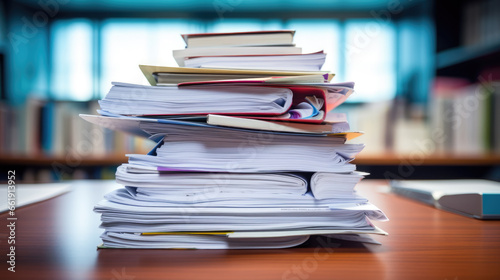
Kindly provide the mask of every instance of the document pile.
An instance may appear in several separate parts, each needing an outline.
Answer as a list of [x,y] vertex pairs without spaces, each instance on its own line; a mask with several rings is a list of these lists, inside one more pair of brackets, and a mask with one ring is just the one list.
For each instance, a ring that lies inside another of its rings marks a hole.
[[175,50],[173,53],[174,57],[180,66],[199,68],[252,69],[282,70],[303,71],[319,71],[325,61],[326,55],[323,51],[307,54],[302,54],[301,49],[293,44],[293,38],[295,31],[291,30],[276,30],[274,31],[265,31],[222,33],[184,34],[182,36],[186,44],[186,48],[181,50]]
[[[329,83],[333,75],[326,72],[270,70],[242,63],[241,69],[229,69],[140,66],[152,86],[144,86],[114,83],[109,93],[101,102],[100,116],[82,115],[87,121],[106,127],[148,137],[158,143],[149,154],[130,154],[128,163],[117,168],[116,180],[125,187],[107,194],[95,207],[95,211],[101,214],[103,247],[118,248],[174,248],[229,249],[286,248],[304,243],[310,235],[334,235],[366,240],[365,234],[387,234],[372,224],[369,220],[387,220],[382,211],[355,192],[354,187],[366,175],[355,171],[355,165],[349,162],[364,148],[363,144],[349,144],[345,142],[363,133],[349,131],[346,115],[331,112],[353,92],[354,83]],[[294,31],[261,32],[183,35],[189,48],[213,48],[210,66],[223,65],[217,58],[228,58],[250,46],[264,49],[260,54],[268,55],[280,53],[280,48],[290,48]],[[184,55],[178,64],[184,65],[193,58]],[[270,35],[288,34],[290,41],[285,36],[275,40]],[[206,38],[201,43],[189,38]],[[229,53],[224,49],[237,49]],[[160,79],[169,76],[168,82]],[[279,48],[273,52],[267,50],[272,48]],[[242,46],[233,43],[242,41]],[[180,57],[178,50],[173,55]],[[210,45],[220,42],[221,46]]]

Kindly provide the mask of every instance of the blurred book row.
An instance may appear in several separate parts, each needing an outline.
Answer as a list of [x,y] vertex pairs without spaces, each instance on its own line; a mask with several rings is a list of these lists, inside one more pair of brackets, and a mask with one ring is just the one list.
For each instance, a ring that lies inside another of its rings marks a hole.
[[456,156],[465,158],[500,155],[500,72],[493,70],[488,70],[481,75],[477,84],[465,79],[446,77],[436,77],[429,93],[429,101],[425,111],[418,114],[411,114],[410,106],[397,100],[391,102],[367,104],[349,108],[349,124],[353,130],[365,132],[362,141],[366,143],[365,154],[380,155],[387,151],[405,158],[416,154],[420,157],[426,158],[448,156]]
[[67,101],[46,101],[38,99],[29,99],[26,103],[18,107],[0,103],[0,156],[40,157],[63,158],[68,156],[80,158],[98,158],[107,155],[121,155],[129,152],[150,149],[143,144],[148,140],[131,136],[124,133],[89,125],[78,116],[75,112],[85,112],[92,113],[96,112],[98,105],[96,101],[83,102]]
[[450,78],[442,77],[436,78],[433,89],[432,96],[433,100],[432,113],[432,132],[434,136],[438,151],[456,154],[473,154],[500,153],[500,80],[495,81],[489,80],[492,76],[482,75],[479,83],[472,84],[465,80],[457,78]]
[[[490,81],[486,84],[473,84],[461,79],[440,77],[436,78],[429,103],[428,118],[423,117],[413,118],[403,117],[403,113],[391,114],[391,111],[405,111],[397,103],[391,102],[366,104],[355,106],[340,107],[337,112],[348,113],[351,130],[366,132],[361,141],[367,144],[365,152],[369,154],[382,154],[388,150],[403,156],[419,150],[426,156],[431,156],[436,153],[460,155],[469,155],[500,154],[500,91],[499,82]],[[98,107],[97,102],[44,101],[31,98],[22,108],[0,104],[0,155],[25,157],[40,156],[63,158],[68,155],[86,158],[100,158],[108,156],[121,156],[130,152],[144,153],[150,149],[153,142],[143,138],[132,136],[128,134],[90,125],[73,112],[82,112],[95,113]]]

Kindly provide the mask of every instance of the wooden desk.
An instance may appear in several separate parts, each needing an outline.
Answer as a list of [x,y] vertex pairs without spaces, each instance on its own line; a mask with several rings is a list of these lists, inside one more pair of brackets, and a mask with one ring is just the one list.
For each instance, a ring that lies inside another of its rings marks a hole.
[[500,221],[480,221],[441,211],[391,194],[378,192],[385,182],[366,180],[357,187],[359,191],[386,212],[391,221],[377,224],[391,234],[385,237],[376,237],[383,245],[366,245],[343,241],[318,239],[312,236],[311,242],[299,248],[272,250],[97,250],[96,245],[100,244],[99,216],[92,212],[93,205],[107,192],[116,187],[113,182],[85,181],[75,184],[73,191],[56,198],[16,210],[16,273],[8,272],[6,261],[7,247],[5,242],[7,234],[6,225],[7,213],[0,215],[1,249],[0,279],[113,279],[117,280],[168,279],[384,279],[437,279],[441,280],[486,279],[500,279]]

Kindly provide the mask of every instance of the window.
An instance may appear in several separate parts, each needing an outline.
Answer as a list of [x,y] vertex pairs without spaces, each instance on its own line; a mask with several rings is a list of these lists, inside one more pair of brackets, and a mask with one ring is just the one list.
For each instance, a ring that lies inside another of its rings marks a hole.
[[224,19],[222,20],[217,20],[212,23],[207,24],[207,32],[240,32],[252,30],[273,30],[282,29],[282,24],[280,20],[269,20],[247,19]]
[[350,20],[346,22],[345,33],[346,33],[345,58],[345,80],[356,82],[355,93],[350,97],[350,101],[361,101],[368,102],[380,100],[387,100],[393,98],[396,92],[396,69],[395,31],[393,25],[383,24],[373,20]]
[[343,80],[340,59],[340,26],[338,21],[330,20],[291,20],[286,23],[286,29],[296,30],[296,33],[294,37],[294,42],[297,46],[302,47],[303,53],[309,53],[324,50],[327,54],[326,60],[322,69],[325,70],[330,71],[336,74],[335,80],[339,81]]
[[59,20],[54,23],[51,28],[52,39],[51,54],[52,61],[51,66],[51,93],[53,98],[58,99],[65,99],[81,101],[88,100],[93,97],[93,73],[92,69],[93,59],[93,35],[92,22],[84,19],[73,19],[71,20]]
[[286,21],[275,19],[266,20],[254,19],[230,19],[207,21],[199,21],[176,19],[109,19],[98,22],[83,19],[57,20],[51,27],[52,41],[52,66],[51,77],[53,97],[57,99],[85,100],[103,97],[108,91],[112,81],[147,84],[147,82],[138,68],[139,64],[165,65],[176,66],[171,50],[184,48],[184,42],[179,34],[186,33],[289,29],[297,30],[294,40],[297,46],[302,47],[304,53],[324,50],[327,54],[327,59],[323,69],[337,74],[333,81],[356,81],[356,93],[352,96],[351,101],[366,102],[391,99],[395,96],[396,86],[395,55],[395,29],[393,25],[365,19],[343,21],[330,19],[295,19]]
[[104,95],[109,91],[111,81],[146,84],[148,83],[142,74],[138,66],[140,64],[177,66],[172,54],[172,50],[184,48],[185,46],[184,42],[179,34],[203,32],[201,23],[188,23],[178,20],[121,20],[112,19],[102,22],[101,43],[101,61],[100,65],[101,69],[100,96]]

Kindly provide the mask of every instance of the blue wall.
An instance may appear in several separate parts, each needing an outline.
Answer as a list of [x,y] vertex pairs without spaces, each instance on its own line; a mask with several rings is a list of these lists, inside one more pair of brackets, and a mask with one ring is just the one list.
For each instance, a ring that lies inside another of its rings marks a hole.
[[7,30],[4,47],[5,55],[6,71],[5,75],[6,81],[6,93],[8,101],[14,105],[23,104],[28,96],[46,98],[48,90],[48,75],[49,71],[48,42],[49,35],[48,32],[49,16],[42,10],[35,10],[26,8],[19,5],[14,5],[9,8],[9,12],[7,16]]

